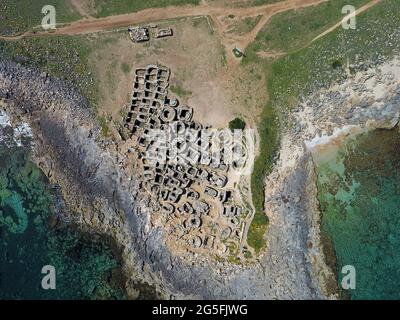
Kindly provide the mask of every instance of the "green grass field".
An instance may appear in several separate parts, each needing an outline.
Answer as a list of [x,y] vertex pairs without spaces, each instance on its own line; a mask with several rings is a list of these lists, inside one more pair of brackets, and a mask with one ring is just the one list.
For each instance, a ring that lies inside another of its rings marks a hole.
[[50,1],[46,0],[2,0],[0,6],[0,15],[1,19],[0,28],[0,35],[4,35],[8,36],[22,33],[35,27],[41,25],[41,22],[44,16],[41,11],[44,6],[49,4],[54,6],[56,10],[56,23],[67,23],[78,19],[81,17],[72,5],[69,0],[54,0]]
[[[248,243],[258,251],[266,244],[263,238],[268,225],[268,220],[264,212],[264,201],[265,193],[264,184],[265,176],[271,171],[278,148],[279,126],[286,127],[290,126],[287,115],[291,108],[297,105],[301,98],[317,88],[326,87],[341,79],[347,77],[347,72],[344,67],[348,58],[350,64],[364,61],[368,64],[380,57],[392,55],[396,50],[400,50],[400,44],[397,40],[400,35],[400,2],[395,0],[386,0],[357,17],[357,30],[344,30],[340,28],[320,39],[308,47],[298,50],[271,63],[260,58],[256,53],[259,46],[259,40],[256,41],[247,52],[243,63],[253,63],[264,66],[266,74],[268,75],[267,88],[269,95],[269,101],[263,111],[259,121],[260,143],[260,156],[256,159],[252,180],[253,203],[256,209],[255,216],[248,233]],[[311,37],[304,33],[301,40],[306,41]],[[303,21],[304,13],[303,9],[299,14],[299,19]],[[259,38],[263,38],[264,34],[260,34]],[[316,14],[315,8],[310,9]],[[292,16],[291,21],[297,18]],[[310,20],[315,18],[309,15]],[[276,117],[281,121],[275,121]]]
[[342,7],[348,4],[354,5],[357,8],[371,1],[369,0],[335,0],[312,7],[293,10],[276,15],[271,18],[270,22],[266,24],[257,36],[256,40],[246,54],[253,53],[259,51],[272,51],[270,50],[289,52],[300,49],[308,45],[311,40],[318,35],[323,32],[329,27],[339,22],[343,15],[341,12]]

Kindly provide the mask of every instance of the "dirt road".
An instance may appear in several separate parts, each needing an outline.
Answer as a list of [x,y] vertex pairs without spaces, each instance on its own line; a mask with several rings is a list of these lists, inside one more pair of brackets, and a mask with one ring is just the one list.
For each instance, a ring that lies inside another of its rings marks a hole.
[[[153,8],[134,13],[106,17],[104,18],[94,18],[87,15],[82,19],[65,26],[58,27],[55,31],[50,33],[44,31],[36,32],[30,31],[18,36],[12,37],[0,37],[0,39],[7,40],[17,40],[27,36],[56,35],[73,35],[100,32],[106,30],[124,27],[135,24],[142,24],[162,20],[174,19],[182,17],[205,16],[209,16],[213,19],[227,53],[228,65],[232,65],[237,64],[240,60],[236,59],[231,53],[236,46],[244,50],[253,42],[260,31],[273,15],[290,10],[303,8],[320,4],[329,0],[286,0],[277,3],[253,7],[237,8],[217,7],[204,4],[197,6],[184,6],[161,8]],[[221,18],[232,14],[236,17],[249,17],[262,15],[262,17],[256,26],[249,32],[243,35],[232,35],[227,32],[227,26],[221,22]],[[362,13],[382,0],[373,0],[356,11],[356,15]],[[341,21],[312,40],[314,41],[333,31],[341,25]],[[81,13],[85,13],[81,1],[77,0],[73,0],[74,6],[78,8]]]
[[[45,34],[54,35],[70,35],[99,32],[104,30],[123,27],[134,24],[147,23],[155,21],[186,17],[200,16],[205,15],[214,17],[232,15],[243,17],[261,15],[265,16],[256,27],[252,34],[256,33],[271,16],[277,13],[293,9],[305,7],[318,4],[328,0],[288,0],[268,5],[244,8],[237,8],[215,7],[207,5],[193,6],[185,6],[147,9],[139,12],[113,16],[109,16],[104,18],[96,18],[90,17],[79,20],[66,26],[60,27],[54,32],[50,33],[44,32],[38,32],[34,33],[30,31],[22,35],[15,37],[0,37],[3,39],[8,39],[19,38],[31,35],[41,35]],[[74,4],[78,6],[78,1],[75,0]]]
[[[92,33],[129,26],[129,25],[150,23],[155,21],[197,16],[210,16],[214,22],[226,52],[227,62],[228,66],[235,66],[241,61],[235,57],[232,52],[235,47],[245,50],[255,39],[257,35],[268,21],[276,14],[290,10],[303,8],[320,4],[329,0],[287,0],[271,4],[261,6],[240,8],[232,8],[211,6],[205,3],[199,6],[184,6],[161,8],[153,8],[134,13],[106,17],[104,18],[94,18],[87,15],[81,0],[72,0],[74,5],[85,18],[77,21],[65,26],[58,27],[54,32],[38,31],[30,31],[18,36],[12,37],[0,37],[0,39],[7,40],[17,40],[29,36],[56,35],[74,35]],[[235,35],[228,32],[227,27],[222,21],[227,15],[233,15],[240,18],[249,17],[262,16],[260,20],[254,28],[249,32],[243,35]],[[363,6],[356,11],[356,16],[382,1],[380,0],[372,0],[371,2]],[[326,35],[341,26],[342,20],[313,39],[312,42]]]
[[246,16],[264,15],[264,22],[266,17],[269,17],[277,13],[293,9],[305,7],[321,3],[328,0],[287,0],[273,4],[255,7],[243,8],[211,7],[206,5],[196,6],[171,7],[163,8],[156,8],[148,9],[135,13],[126,14],[96,19],[91,18],[80,20],[62,28],[57,29],[54,34],[77,34],[97,32],[108,29],[126,26],[133,24],[146,23],[161,20],[172,19],[182,17],[199,16],[203,15],[214,16],[232,15],[245,17]]
[[[255,40],[257,35],[265,25],[274,15],[285,11],[313,6],[327,1],[329,0],[303,0],[301,1],[289,1],[279,2],[275,4],[259,7],[247,8],[253,10],[245,10],[246,14],[240,13],[242,9],[235,9],[239,12],[233,15],[241,17],[257,16],[262,15],[262,17],[255,27],[249,32],[241,36],[229,34],[227,31],[227,26],[222,25],[220,18],[230,14],[230,9],[225,9],[225,14],[217,15],[211,15],[221,36],[222,41],[227,53],[228,65],[236,64],[240,61],[230,54],[235,47],[239,47],[240,49],[244,50]],[[258,8],[263,8],[259,10]]]

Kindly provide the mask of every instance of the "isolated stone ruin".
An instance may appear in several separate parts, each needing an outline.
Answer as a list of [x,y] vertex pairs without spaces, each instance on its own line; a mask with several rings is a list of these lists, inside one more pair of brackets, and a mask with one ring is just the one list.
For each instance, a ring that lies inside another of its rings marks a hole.
[[157,28],[156,26],[152,26],[148,27],[144,26],[136,26],[134,27],[129,27],[128,30],[130,39],[135,43],[145,42],[150,40],[151,36],[153,36],[156,38],[160,38],[169,37],[173,36],[173,30],[170,28],[156,29],[155,31],[151,32],[150,33],[150,28]]

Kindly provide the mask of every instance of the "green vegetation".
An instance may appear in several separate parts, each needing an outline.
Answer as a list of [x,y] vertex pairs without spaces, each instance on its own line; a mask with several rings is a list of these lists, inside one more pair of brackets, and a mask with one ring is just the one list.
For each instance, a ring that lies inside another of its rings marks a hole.
[[87,97],[93,107],[97,107],[97,102],[98,90],[96,81],[93,78],[89,64],[89,56],[92,51],[92,46],[90,38],[85,36],[59,36],[55,37],[52,36],[48,37],[32,37],[26,38],[16,41],[0,41],[0,59],[12,60],[25,66],[30,67],[46,72],[51,76],[64,79],[73,84],[83,96]]
[[246,126],[246,125],[245,121],[240,118],[236,118],[229,122],[229,128],[231,131],[236,130],[244,130]]
[[138,11],[150,8],[186,5],[197,5],[201,2],[198,0],[145,0],[147,1],[139,0],[94,0],[94,6],[97,11],[95,14],[96,17],[103,17],[111,15],[115,15]]
[[[21,64],[25,66],[34,68],[46,73],[50,76],[63,79],[72,84],[78,91],[81,94],[88,99],[89,104],[95,112],[98,112],[98,105],[100,98],[99,82],[93,74],[93,68],[90,61],[90,57],[93,52],[110,42],[113,36],[94,37],[90,35],[83,35],[83,36],[29,37],[16,41],[0,41],[0,59],[10,60]],[[98,118],[103,136],[108,137],[110,134],[109,121],[106,117],[99,114]],[[120,67],[124,73],[129,73],[131,66],[123,63],[121,64],[114,58],[110,63],[109,69],[114,70]],[[110,71],[106,73],[109,81],[109,89],[116,85],[111,79]]]
[[102,114],[104,115],[99,116],[98,119],[100,126],[102,135],[105,137],[108,137],[110,134],[110,129],[108,125],[109,122],[106,115]]
[[241,262],[239,258],[238,259],[239,250],[238,246],[233,242],[229,241],[224,244],[227,246],[229,252],[228,259],[229,262],[235,264],[240,264]]
[[262,17],[262,15],[258,15],[260,16],[252,17],[245,17],[245,18],[235,22],[229,30],[229,33],[237,34],[242,35],[247,33],[254,29],[254,28],[260,21]]
[[247,6],[258,6],[262,5],[271,4],[282,1],[280,0],[250,0],[252,1],[247,1]]
[[274,109],[269,103],[263,110],[259,124],[258,129],[260,136],[260,140],[259,155],[255,161],[252,175],[251,184],[253,203],[255,210],[255,214],[249,229],[247,243],[251,246],[258,252],[264,247],[265,243],[263,237],[267,229],[268,223],[268,219],[264,211],[265,192],[264,185],[264,181],[267,174],[271,172],[274,163],[274,159],[278,146],[277,122]]
[[220,55],[221,66],[224,66],[224,68],[227,64],[227,59],[226,52],[222,47],[221,49],[221,57]]
[[248,259],[249,260],[253,258],[251,252],[249,251],[245,251],[244,254],[245,259]]
[[[363,62],[367,65],[373,61],[377,61],[378,57],[387,56],[393,54],[394,50],[400,50],[400,43],[391,39],[397,39],[399,35],[399,25],[393,21],[400,21],[400,2],[393,0],[389,0],[380,3],[358,17],[356,30],[344,30],[340,28],[313,43],[307,48],[298,50],[271,63],[262,59],[256,53],[261,46],[259,39],[263,37],[262,33],[246,52],[247,56],[242,63],[263,65],[265,72],[268,76],[267,85],[269,96],[269,102],[264,108],[259,122],[260,144],[260,154],[255,163],[251,186],[252,184],[253,203],[256,209],[255,216],[248,233],[248,243],[257,251],[265,245],[263,237],[268,224],[268,220],[264,212],[264,184],[265,176],[271,171],[278,146],[278,131],[279,125],[277,119],[282,127],[289,127],[288,112],[298,103],[301,98],[317,88],[328,86],[340,79],[347,77],[347,72],[343,67],[344,61],[348,61],[352,64]],[[303,19],[304,9],[302,11],[299,19]],[[315,8],[307,8],[311,10],[316,14]],[[297,20],[294,15],[291,20]],[[279,14],[274,19],[279,19]],[[315,20],[310,16],[309,20]]]
[[121,66],[121,70],[122,70],[124,74],[129,74],[131,70],[131,66],[125,63],[122,63]]
[[[350,4],[348,0],[336,0],[320,4],[320,5],[286,12],[276,15],[271,18],[270,22],[266,24],[257,36],[255,42],[250,50],[251,52],[264,51],[272,51],[270,50],[289,52],[299,49],[308,45],[311,40],[338,22],[343,16],[341,10],[344,5]],[[369,2],[369,0],[352,0],[351,4],[357,8]],[[246,55],[250,54],[246,51]]]
[[67,23],[78,19],[81,17],[71,4],[69,0],[53,0],[49,2],[48,0],[2,0],[0,7],[0,15],[1,19],[0,30],[0,35],[6,35],[8,36],[21,33],[40,25],[42,20],[45,15],[42,12],[42,8],[46,5],[53,5],[56,10],[56,23]]
[[169,87],[170,91],[177,95],[177,96],[181,98],[185,98],[191,96],[192,94],[192,92],[188,90],[186,90],[179,85],[177,83],[176,85],[172,85]]

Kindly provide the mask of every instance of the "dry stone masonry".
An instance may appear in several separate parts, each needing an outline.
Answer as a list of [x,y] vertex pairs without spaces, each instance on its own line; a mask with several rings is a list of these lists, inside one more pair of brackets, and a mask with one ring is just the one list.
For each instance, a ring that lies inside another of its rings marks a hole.
[[[121,135],[131,145],[129,150],[137,156],[142,192],[152,216],[152,224],[164,228],[168,244],[176,249],[191,252],[211,251],[221,256],[227,256],[240,248],[246,224],[245,217],[251,212],[237,189],[237,182],[230,181],[232,166],[222,160],[215,161],[219,151],[229,150],[233,152],[244,152],[232,139],[233,133],[229,130],[214,130],[193,120],[193,108],[181,104],[177,98],[169,96],[168,91],[170,72],[168,68],[158,65],[150,65],[135,70],[131,104],[125,112]],[[163,139],[153,133],[165,134]],[[199,152],[202,148],[206,148],[206,153]],[[223,141],[223,145],[216,144]]]
[[[149,41],[151,37],[158,38],[172,37],[173,35],[173,30],[170,28],[157,29],[156,25],[153,25],[149,27],[143,26],[136,26],[128,28],[129,37],[134,43],[138,43],[145,42]],[[151,33],[150,31],[151,29],[156,29],[152,31]]]

